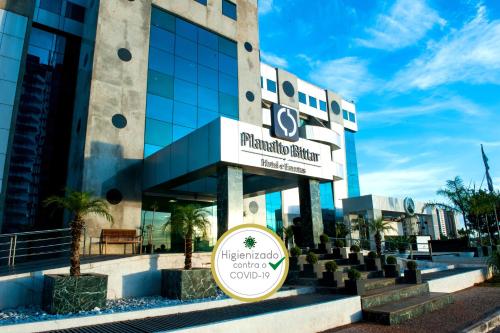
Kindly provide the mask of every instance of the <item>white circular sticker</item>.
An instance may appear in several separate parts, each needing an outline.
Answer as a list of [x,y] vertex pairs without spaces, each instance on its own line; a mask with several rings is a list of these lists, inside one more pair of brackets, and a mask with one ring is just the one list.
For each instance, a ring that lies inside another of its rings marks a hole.
[[268,298],[282,286],[287,276],[289,267],[288,252],[282,240],[273,232],[265,227],[254,224],[243,224],[228,230],[217,242],[212,253],[212,273],[217,284],[226,294],[233,298],[244,301],[258,301]]

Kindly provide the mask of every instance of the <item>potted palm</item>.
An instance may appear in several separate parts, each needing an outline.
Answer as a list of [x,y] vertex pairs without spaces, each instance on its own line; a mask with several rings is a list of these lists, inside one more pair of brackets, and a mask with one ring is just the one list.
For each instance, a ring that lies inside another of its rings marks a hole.
[[348,270],[348,277],[349,279],[345,281],[345,286],[346,290],[349,294],[358,295],[362,295],[364,291],[364,282],[361,278],[361,273],[357,270],[353,268],[352,268]]
[[338,287],[336,288],[344,287],[343,274],[343,272],[339,271],[337,271],[338,267],[337,263],[334,261],[329,261],[325,263],[325,272],[322,273],[323,277],[322,282],[323,285],[331,287]]
[[47,312],[59,314],[91,310],[97,307],[104,308],[106,304],[107,292],[107,275],[86,273],[81,275],[80,266],[80,240],[85,223],[85,219],[88,215],[93,214],[103,217],[110,222],[113,222],[113,217],[109,214],[107,203],[103,200],[98,198],[94,198],[91,193],[68,190],[65,197],[55,196],[51,196],[44,201],[44,205],[67,210],[73,217],[70,224],[71,232],[70,269],[69,274],[48,274],[44,276],[44,284],[42,300],[42,306]]
[[364,264],[364,258],[362,253],[360,253],[361,250],[359,246],[357,245],[352,245],[350,248],[351,253],[349,253],[349,263],[353,265],[360,265]]
[[406,283],[417,284],[422,284],[421,271],[417,269],[417,265],[418,266],[416,261],[411,260],[406,263],[407,268],[404,272],[404,278]]
[[387,231],[395,230],[392,225],[390,221],[385,221],[382,217],[374,220],[368,221],[367,226],[370,232],[374,233],[374,236],[377,256],[380,257],[382,253],[382,234],[386,232]]
[[397,261],[396,257],[392,256],[388,256],[386,259],[386,264],[382,267],[384,267],[384,276],[387,277],[395,277],[399,278],[400,276],[400,268],[398,264],[397,265]]
[[183,300],[210,297],[216,296],[216,286],[209,268],[192,268],[193,241],[193,237],[196,233],[200,233],[204,239],[206,237],[207,229],[210,223],[207,216],[207,212],[200,206],[191,204],[177,206],[173,212],[168,223],[180,230],[184,238],[185,252],[184,269],[162,269],[162,296],[173,299],[179,299]]

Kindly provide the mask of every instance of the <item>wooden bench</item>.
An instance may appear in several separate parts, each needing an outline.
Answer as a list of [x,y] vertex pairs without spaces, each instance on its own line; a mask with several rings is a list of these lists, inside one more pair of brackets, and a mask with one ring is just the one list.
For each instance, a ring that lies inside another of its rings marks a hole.
[[[132,251],[134,255],[136,252],[136,245],[139,245],[139,251],[142,255],[142,236],[136,236],[136,229],[102,229],[101,233],[100,242],[101,248],[104,244],[104,254],[107,254],[107,244],[124,244],[124,252],[126,252],[126,247],[128,244],[132,245]],[[102,254],[102,247],[101,252]]]

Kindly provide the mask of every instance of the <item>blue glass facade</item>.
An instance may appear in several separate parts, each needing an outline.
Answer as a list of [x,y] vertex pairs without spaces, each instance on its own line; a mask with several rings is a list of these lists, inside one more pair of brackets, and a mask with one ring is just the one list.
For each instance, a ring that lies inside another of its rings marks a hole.
[[281,232],[283,224],[281,214],[281,192],[275,192],[273,193],[269,193],[265,195],[266,201],[266,224],[268,228],[276,232]]
[[359,178],[358,171],[356,151],[355,138],[355,133],[346,129],[345,132],[345,143],[346,153],[347,173],[348,193],[348,197],[353,197],[360,196]]
[[149,55],[144,157],[148,156],[194,130],[221,116],[238,119],[238,83],[237,44],[234,42],[166,12],[153,7],[152,14],[152,24],[150,34],[150,50]]

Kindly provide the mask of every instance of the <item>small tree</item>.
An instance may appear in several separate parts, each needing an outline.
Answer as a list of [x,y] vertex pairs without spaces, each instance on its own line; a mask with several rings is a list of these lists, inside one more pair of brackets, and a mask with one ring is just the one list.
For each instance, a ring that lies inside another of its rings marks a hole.
[[71,264],[70,273],[71,276],[80,276],[80,240],[83,229],[85,225],[85,217],[90,214],[94,214],[103,217],[110,222],[113,222],[113,216],[109,213],[107,204],[105,200],[93,197],[91,193],[87,192],[80,192],[69,189],[65,197],[55,196],[51,196],[44,201],[44,206],[51,206],[68,210],[73,216],[73,218],[70,224],[72,240],[71,241],[71,255],[70,260]]
[[381,254],[382,248],[381,242],[382,244],[382,233],[386,232],[387,231],[394,230],[393,226],[392,226],[390,221],[386,221],[381,217],[374,220],[369,221],[367,224],[368,229],[375,234],[374,236],[375,240],[376,250],[378,256],[382,255]]
[[203,238],[207,238],[207,229],[210,223],[207,217],[207,212],[200,206],[192,204],[186,205],[178,205],[173,212],[170,219],[170,223],[177,226],[182,232],[185,242],[185,264],[184,269],[188,270],[192,268],[193,238],[194,232],[200,232]]

